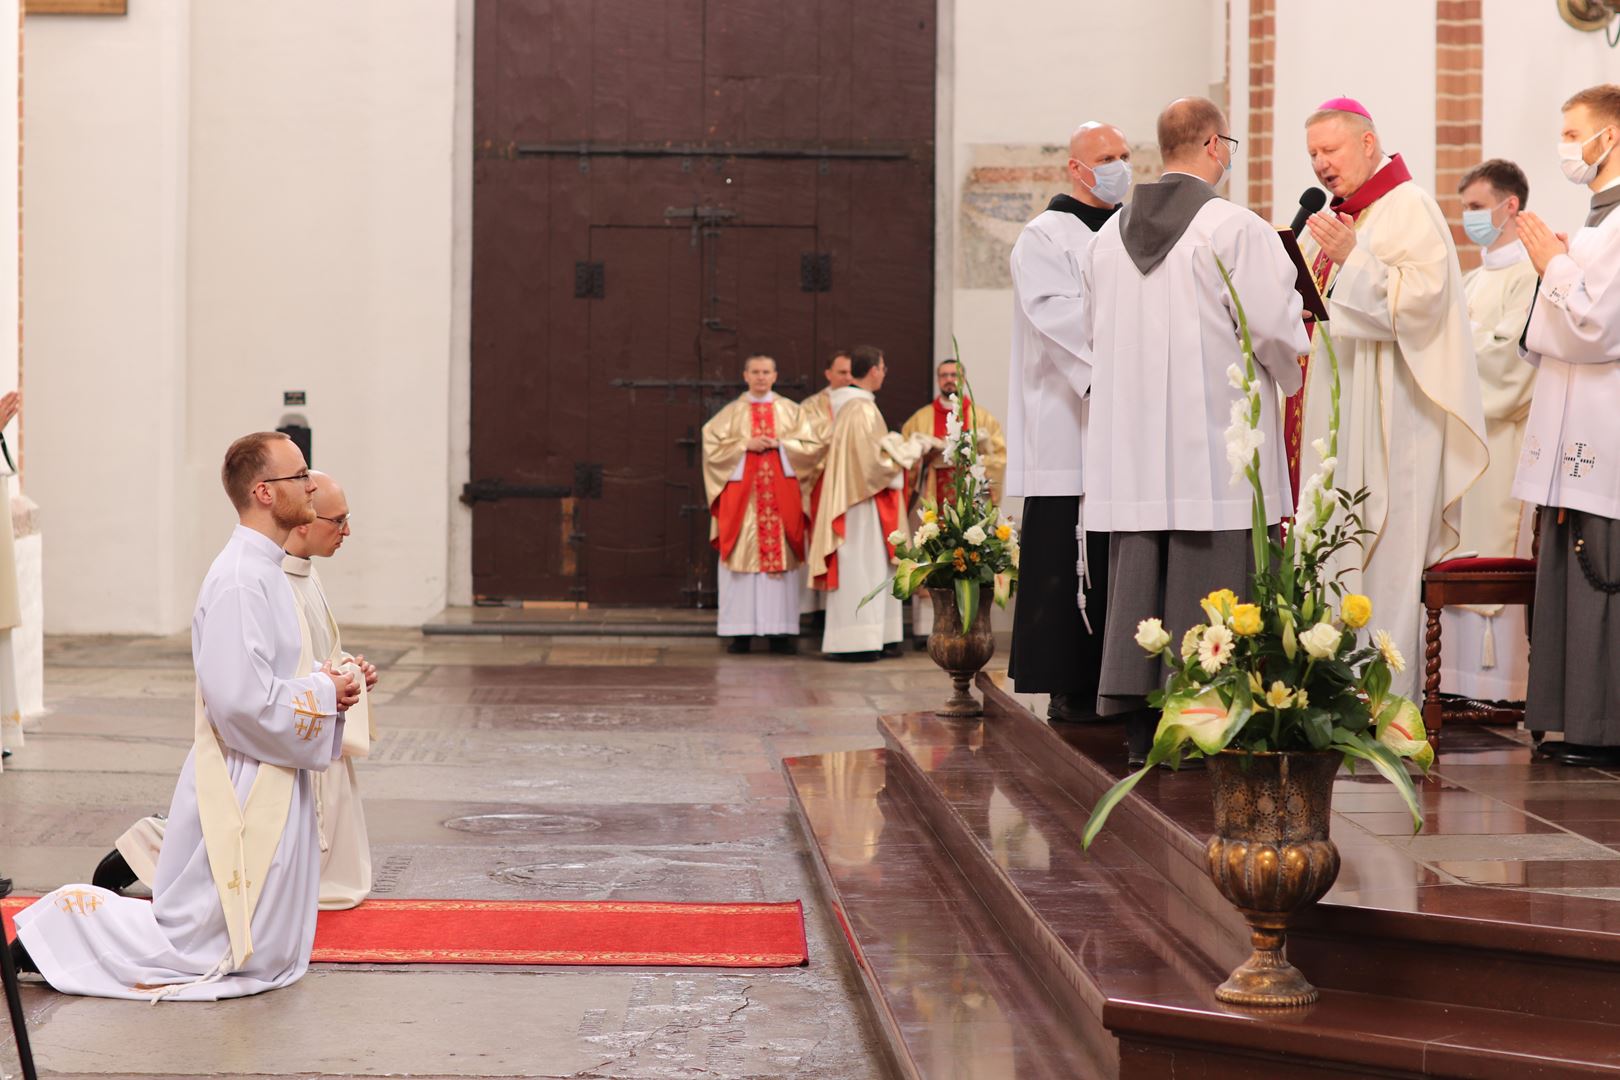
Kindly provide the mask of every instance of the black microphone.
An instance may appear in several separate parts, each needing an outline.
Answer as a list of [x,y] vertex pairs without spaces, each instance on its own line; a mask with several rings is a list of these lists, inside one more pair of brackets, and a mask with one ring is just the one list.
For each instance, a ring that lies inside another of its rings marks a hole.
[[1327,194],[1322,189],[1313,186],[1305,190],[1299,198],[1299,208],[1290,226],[1292,232],[1298,236],[1304,228],[1309,216],[1322,209],[1327,201]]

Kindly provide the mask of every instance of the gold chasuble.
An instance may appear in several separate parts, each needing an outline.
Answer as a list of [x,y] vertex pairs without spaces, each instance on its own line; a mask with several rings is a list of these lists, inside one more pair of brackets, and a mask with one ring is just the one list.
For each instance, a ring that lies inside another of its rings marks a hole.
[[830,398],[832,387],[828,385],[816,393],[805,398],[800,404],[800,409],[818,443],[819,449],[817,458],[813,466],[800,475],[799,480],[805,493],[804,504],[806,515],[807,531],[812,528],[818,501],[821,475],[826,459],[826,449],[830,441],[833,418],[833,411]]
[[901,519],[901,492],[889,487],[895,476],[920,459],[921,449],[916,440],[904,444],[898,434],[889,431],[885,420],[871,396],[857,396],[842,404],[833,425],[821,480],[808,562],[814,589],[829,591],[838,589],[837,553],[846,538],[845,514],[863,501],[873,499],[885,538],[899,527]]
[[[705,493],[711,512],[710,540],[726,567],[734,572],[778,574],[793,570],[803,562],[805,550],[804,477],[819,465],[822,446],[796,403],[776,395],[760,401],[745,393],[723,409],[703,427]],[[758,436],[777,438],[781,450],[747,451],[747,441]],[[794,476],[782,469],[784,456]]]
[[[972,426],[978,433],[980,462],[984,465],[993,496],[999,498],[1002,494],[1007,462],[1006,441],[1001,425],[988,412],[969,401],[967,410]],[[936,506],[954,499],[956,469],[942,466],[940,457],[936,456],[908,471],[905,491],[914,511],[920,502],[927,501]],[[901,428],[901,436],[908,438],[917,432],[944,440],[946,434],[946,419],[952,409],[937,395],[933,401],[913,414]],[[919,470],[924,473],[919,491]]]

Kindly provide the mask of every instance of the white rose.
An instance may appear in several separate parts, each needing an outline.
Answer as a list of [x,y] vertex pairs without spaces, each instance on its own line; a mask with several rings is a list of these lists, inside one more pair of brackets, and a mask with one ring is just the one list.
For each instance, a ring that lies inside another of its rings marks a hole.
[[1322,660],[1331,658],[1337,653],[1342,635],[1341,631],[1330,623],[1324,622],[1316,625],[1299,636],[1299,642],[1313,659]]
[[1148,618],[1138,623],[1135,642],[1150,655],[1157,655],[1167,647],[1171,640],[1170,634],[1164,630],[1161,620],[1157,618]]
[[976,524],[964,531],[963,536],[964,540],[968,543],[975,546],[982,545],[985,541],[987,537],[983,528],[980,524]]
[[905,545],[908,539],[907,534],[904,530],[897,529],[889,534],[887,538],[888,544],[892,547],[900,547]]

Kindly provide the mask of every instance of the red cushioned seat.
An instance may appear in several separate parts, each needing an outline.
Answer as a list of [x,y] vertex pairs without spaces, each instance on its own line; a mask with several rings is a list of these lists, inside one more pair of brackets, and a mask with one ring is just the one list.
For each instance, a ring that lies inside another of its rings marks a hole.
[[1429,567],[1427,572],[1451,573],[1458,572],[1495,573],[1534,572],[1536,568],[1536,561],[1531,559],[1500,557],[1466,557],[1443,561]]

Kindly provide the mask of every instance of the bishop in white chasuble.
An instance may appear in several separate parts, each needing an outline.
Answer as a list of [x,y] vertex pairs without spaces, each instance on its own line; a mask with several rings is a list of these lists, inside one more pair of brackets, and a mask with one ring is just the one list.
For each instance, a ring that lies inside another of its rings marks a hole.
[[[1487,455],[1484,415],[1461,274],[1450,230],[1434,198],[1411,180],[1399,156],[1385,157],[1366,110],[1350,99],[1334,99],[1309,119],[1306,137],[1316,175],[1336,197],[1334,204],[1309,219],[1310,239],[1304,252],[1327,282],[1328,329],[1336,347],[1342,388],[1336,483],[1348,491],[1369,490],[1363,507],[1364,545],[1340,553],[1344,589],[1371,597],[1376,625],[1387,629],[1407,664],[1394,678],[1394,693],[1416,697],[1423,618],[1421,579],[1423,571],[1459,548],[1463,496],[1485,470]],[[1331,370],[1319,332],[1314,342],[1305,385],[1303,443],[1309,447],[1329,433]]]

